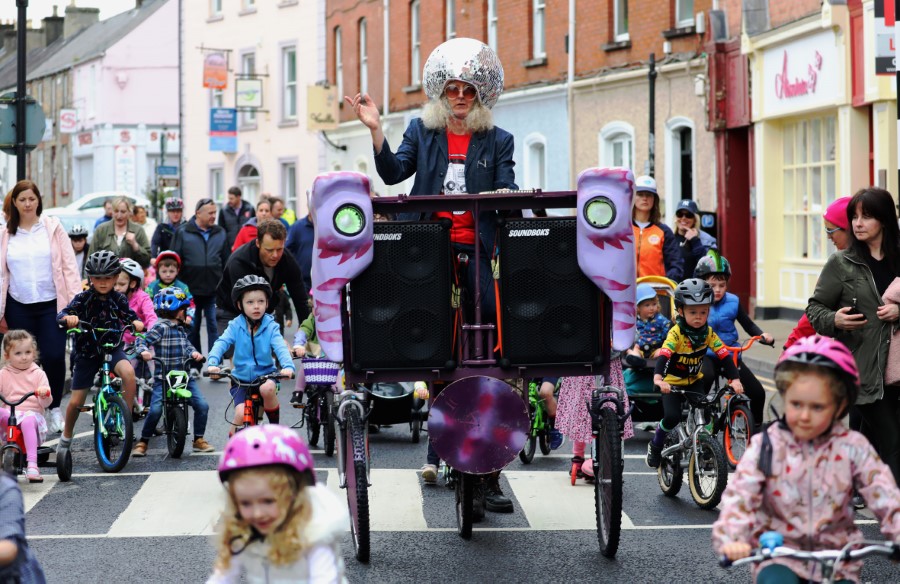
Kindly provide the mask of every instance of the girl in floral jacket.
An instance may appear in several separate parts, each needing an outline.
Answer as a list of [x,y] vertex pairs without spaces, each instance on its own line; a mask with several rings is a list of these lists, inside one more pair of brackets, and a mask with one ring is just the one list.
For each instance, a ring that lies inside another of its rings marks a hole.
[[[900,543],[900,493],[891,473],[864,436],[843,426],[840,421],[856,398],[859,385],[859,373],[850,351],[838,341],[816,335],[802,339],[785,351],[776,367],[775,382],[785,402],[784,417],[753,438],[723,496],[720,515],[713,528],[713,545],[717,554],[725,555],[733,561],[749,555],[763,532],[776,530],[784,536],[785,546],[807,551],[841,548],[849,542],[863,539],[863,535],[855,525],[851,500],[855,488],[881,523],[881,531],[890,540]],[[823,577],[818,565],[782,557],[761,564],[756,575],[759,582],[794,574],[803,580],[818,581]],[[841,562],[835,578],[858,581],[861,562]]]

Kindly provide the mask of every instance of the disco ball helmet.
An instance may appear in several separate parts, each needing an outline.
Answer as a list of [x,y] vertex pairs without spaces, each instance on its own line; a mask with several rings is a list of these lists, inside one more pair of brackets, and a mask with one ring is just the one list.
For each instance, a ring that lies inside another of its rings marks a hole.
[[476,88],[480,103],[489,109],[493,107],[503,91],[504,79],[503,67],[494,50],[482,42],[471,38],[454,38],[443,43],[434,49],[424,65],[423,76],[425,92],[430,100],[435,100],[440,98],[447,83],[456,80],[470,84]]

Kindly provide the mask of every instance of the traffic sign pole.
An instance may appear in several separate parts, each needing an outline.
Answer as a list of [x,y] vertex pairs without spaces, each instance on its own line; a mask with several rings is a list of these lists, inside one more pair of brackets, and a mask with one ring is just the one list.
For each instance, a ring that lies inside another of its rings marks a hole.
[[17,0],[18,15],[17,32],[17,93],[16,110],[17,114],[16,133],[17,181],[25,180],[26,176],[26,106],[25,102],[26,92],[26,14],[29,0]]

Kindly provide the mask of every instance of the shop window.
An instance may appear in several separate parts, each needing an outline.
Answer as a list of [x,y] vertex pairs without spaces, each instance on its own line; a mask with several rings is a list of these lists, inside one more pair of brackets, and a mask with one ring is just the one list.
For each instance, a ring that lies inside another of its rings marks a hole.
[[525,139],[524,164],[524,179],[523,188],[530,189],[540,189],[544,190],[546,187],[546,138],[540,134],[535,133],[528,135]]
[[611,167],[622,167],[633,169],[634,165],[634,130],[632,126],[623,122],[614,122],[604,126],[600,133],[599,147],[600,153],[599,160],[600,166]]
[[497,34],[498,30],[497,7],[497,0],[488,0],[487,5],[487,43],[495,52],[497,49]]
[[630,38],[628,30],[628,0],[614,0],[614,24],[615,28],[614,33],[614,41],[619,42],[628,41]]
[[335,66],[334,77],[339,99],[343,99],[344,94],[343,87],[343,76],[342,53],[342,30],[340,26],[334,28],[334,60]]
[[420,4],[419,0],[414,0],[410,6],[410,85],[415,86],[420,84],[421,65],[420,56],[421,45],[420,28]]
[[836,120],[833,115],[787,123],[783,127],[783,179],[785,240],[789,257],[824,261],[832,251],[828,246],[822,215],[827,206],[836,199]]
[[542,59],[546,57],[545,42],[545,0],[532,0],[532,59]]

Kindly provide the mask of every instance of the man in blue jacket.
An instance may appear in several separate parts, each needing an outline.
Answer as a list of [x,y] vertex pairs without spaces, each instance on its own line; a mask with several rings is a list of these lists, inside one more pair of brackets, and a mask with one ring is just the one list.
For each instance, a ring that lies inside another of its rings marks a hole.
[[216,287],[222,276],[230,250],[225,229],[215,224],[217,206],[212,199],[206,198],[197,202],[195,216],[178,228],[172,240],[172,248],[182,259],[182,269],[179,276],[188,286],[195,302],[195,314],[189,338],[192,345],[201,351],[201,337],[200,333],[203,319],[205,318],[208,338],[208,348],[212,347],[218,337],[216,325]]

